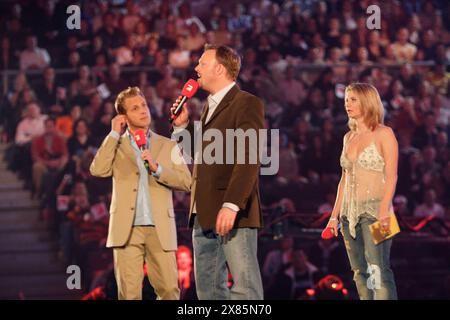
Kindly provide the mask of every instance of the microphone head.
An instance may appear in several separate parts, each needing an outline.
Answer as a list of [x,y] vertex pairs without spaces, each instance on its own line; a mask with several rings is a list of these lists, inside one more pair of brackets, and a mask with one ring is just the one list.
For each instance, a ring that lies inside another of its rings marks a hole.
[[182,95],[185,96],[190,99],[191,98],[195,95],[199,87],[199,85],[197,81],[192,79],[189,79],[185,84],[182,90]]
[[335,236],[331,228],[330,229],[329,227],[324,229],[321,235],[322,239],[328,240],[329,239],[333,238]]
[[147,137],[145,131],[141,129],[137,130],[136,130],[134,134],[134,138],[136,143],[139,148],[143,146],[146,146],[147,140],[146,142]]

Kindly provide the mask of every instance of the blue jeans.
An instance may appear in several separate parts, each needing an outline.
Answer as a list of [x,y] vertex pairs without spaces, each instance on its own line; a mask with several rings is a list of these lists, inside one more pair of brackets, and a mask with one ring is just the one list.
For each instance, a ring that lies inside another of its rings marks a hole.
[[344,239],[345,245],[359,296],[361,300],[397,300],[396,286],[393,273],[390,267],[390,251],[392,243],[392,238],[385,241],[377,245],[373,244],[372,236],[368,226],[378,220],[373,217],[363,214],[356,226],[356,239],[352,238],[349,231],[349,223],[345,215],[341,220],[341,231]]
[[[246,228],[232,229],[228,235],[224,237],[216,235],[214,230],[202,230],[195,216],[193,232],[194,265],[197,295],[200,300],[263,300],[263,290],[262,283],[257,255],[257,229],[253,228]],[[227,263],[232,275],[233,281],[233,285],[230,290],[227,285],[228,281],[228,276]]]

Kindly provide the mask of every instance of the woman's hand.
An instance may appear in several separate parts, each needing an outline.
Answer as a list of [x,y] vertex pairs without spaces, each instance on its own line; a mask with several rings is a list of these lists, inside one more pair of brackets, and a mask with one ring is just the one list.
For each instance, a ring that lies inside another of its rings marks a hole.
[[326,228],[330,228],[333,234],[337,237],[338,235],[338,224],[339,222],[337,218],[330,218],[330,219],[326,227]]
[[382,233],[388,233],[390,229],[390,220],[391,218],[389,213],[387,212],[385,213],[380,213],[379,217],[380,227]]

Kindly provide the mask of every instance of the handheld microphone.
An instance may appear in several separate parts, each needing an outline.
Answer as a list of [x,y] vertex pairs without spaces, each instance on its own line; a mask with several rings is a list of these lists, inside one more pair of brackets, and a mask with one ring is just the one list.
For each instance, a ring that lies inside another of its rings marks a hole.
[[[327,240],[332,238],[336,236],[334,234],[332,228],[328,227],[326,228],[322,231],[321,238]],[[339,224],[338,227],[338,231],[340,227],[340,225]]]
[[172,123],[174,119],[176,119],[181,112],[183,104],[189,99],[193,97],[196,93],[199,87],[199,86],[198,82],[192,79],[189,79],[185,84],[183,88],[181,94],[182,96],[181,100],[174,111],[173,112],[169,120]]
[[[147,137],[145,131],[141,129],[137,130],[136,130],[134,134],[134,139],[138,147],[141,151],[144,151],[147,144]],[[144,165],[148,172],[151,173],[148,161],[146,160],[144,160]]]

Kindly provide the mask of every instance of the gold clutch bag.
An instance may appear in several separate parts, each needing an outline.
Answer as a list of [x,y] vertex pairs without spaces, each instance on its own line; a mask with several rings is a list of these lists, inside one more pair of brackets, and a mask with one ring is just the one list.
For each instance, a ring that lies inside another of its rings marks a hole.
[[383,232],[381,229],[380,223],[381,222],[377,221],[369,226],[369,229],[372,235],[372,238],[375,245],[377,245],[382,242],[388,239],[392,238],[392,237],[400,232],[400,228],[399,227],[398,222],[394,213],[391,213],[389,230],[387,232]]

